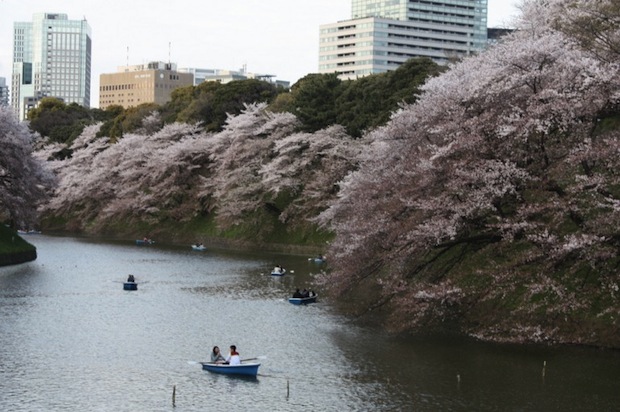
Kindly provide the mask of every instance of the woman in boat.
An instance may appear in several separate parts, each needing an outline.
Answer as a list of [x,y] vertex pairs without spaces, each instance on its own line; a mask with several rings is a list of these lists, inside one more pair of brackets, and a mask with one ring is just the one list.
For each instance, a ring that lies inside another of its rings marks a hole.
[[228,364],[233,365],[240,365],[241,363],[240,356],[238,352],[236,350],[236,346],[231,344],[230,348],[230,352],[228,357],[226,360]]
[[218,346],[214,346],[211,355],[211,361],[212,363],[221,364],[226,363],[226,360],[223,355],[222,355]]

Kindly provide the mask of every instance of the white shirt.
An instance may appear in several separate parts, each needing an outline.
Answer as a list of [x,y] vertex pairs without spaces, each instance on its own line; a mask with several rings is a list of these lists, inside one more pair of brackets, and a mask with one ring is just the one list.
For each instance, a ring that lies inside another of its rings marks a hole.
[[241,361],[239,355],[231,355],[233,356],[229,356],[228,361],[230,365],[240,365],[241,363]]

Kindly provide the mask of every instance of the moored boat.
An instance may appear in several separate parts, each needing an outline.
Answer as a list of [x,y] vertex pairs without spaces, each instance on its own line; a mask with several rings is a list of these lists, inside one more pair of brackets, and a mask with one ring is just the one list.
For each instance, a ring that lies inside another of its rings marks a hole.
[[317,295],[312,296],[300,298],[292,297],[288,299],[289,303],[291,303],[295,305],[303,305],[311,303],[316,303]]
[[21,235],[39,234],[41,234],[41,231],[33,230],[17,230],[17,233]]
[[260,363],[242,363],[238,365],[218,364],[210,362],[200,362],[203,369],[211,372],[223,374],[238,375],[247,376],[251,376],[256,377]]
[[192,250],[197,251],[202,251],[206,250],[206,247],[204,245],[200,244],[193,244],[192,246],[191,244]]

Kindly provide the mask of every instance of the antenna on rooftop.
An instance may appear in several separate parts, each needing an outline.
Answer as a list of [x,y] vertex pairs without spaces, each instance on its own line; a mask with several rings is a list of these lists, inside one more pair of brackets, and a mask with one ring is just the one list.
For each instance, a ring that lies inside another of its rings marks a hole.
[[127,46],[126,64],[126,67],[130,66],[129,65],[129,46]]
[[169,57],[168,55],[169,59],[168,62],[170,65],[171,61],[171,42],[169,42]]

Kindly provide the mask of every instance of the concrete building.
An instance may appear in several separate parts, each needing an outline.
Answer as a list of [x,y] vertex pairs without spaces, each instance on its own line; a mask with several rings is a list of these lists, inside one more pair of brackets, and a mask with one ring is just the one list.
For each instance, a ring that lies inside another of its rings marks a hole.
[[178,88],[194,85],[194,74],[177,71],[176,64],[160,62],[151,62],[147,64],[118,67],[116,73],[100,74],[99,108],[104,109],[111,105],[119,105],[127,108],[146,103],[154,103],[162,105],[170,101],[172,91]]
[[41,98],[47,96],[59,98],[68,104],[75,103],[90,108],[91,62],[91,29],[86,20],[68,20],[67,14],[55,13],[38,13],[33,15],[32,22],[14,22],[13,65],[11,88],[11,105],[20,120],[24,120],[29,110],[36,105]]
[[246,67],[244,67],[237,71],[218,69],[194,68],[180,68],[178,72],[192,73],[194,77],[194,85],[198,85],[206,81],[216,81],[224,84],[232,81],[252,79],[256,79],[266,81],[273,84],[287,88],[290,87],[290,82],[281,80],[275,80],[276,75],[270,74],[261,74],[248,72]]
[[6,78],[2,77],[0,77],[0,106],[8,106],[9,104],[9,88],[6,83]]
[[461,57],[483,50],[487,45],[487,0],[352,0],[352,19],[320,26],[319,73],[338,73],[340,78],[353,79],[362,76],[394,70],[410,58],[419,57],[427,57],[441,64],[447,63],[451,58]]
[[489,45],[497,44],[502,38],[503,37],[508,35],[514,32],[515,31],[514,29],[504,28],[488,28],[487,32],[487,36]]

